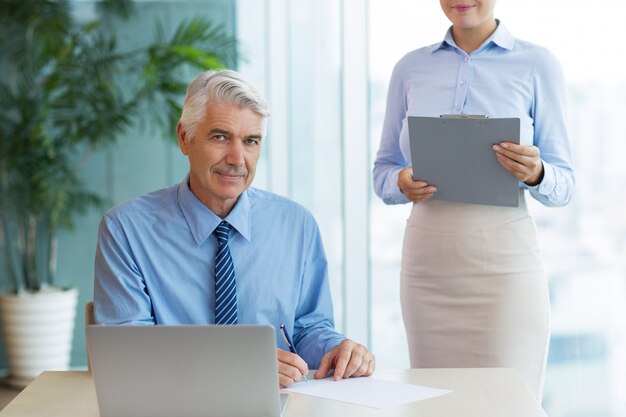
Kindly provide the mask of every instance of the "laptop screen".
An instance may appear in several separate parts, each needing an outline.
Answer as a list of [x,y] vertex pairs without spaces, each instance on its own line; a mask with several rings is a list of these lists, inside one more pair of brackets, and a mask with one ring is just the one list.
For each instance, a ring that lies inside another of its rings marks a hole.
[[257,416],[279,417],[281,413],[281,403],[278,382],[275,331],[270,325],[245,325],[227,326],[205,325],[173,326],[127,326],[89,325],[87,329],[87,342],[101,417],[164,417],[179,416],[183,417],[202,416],[238,417]]

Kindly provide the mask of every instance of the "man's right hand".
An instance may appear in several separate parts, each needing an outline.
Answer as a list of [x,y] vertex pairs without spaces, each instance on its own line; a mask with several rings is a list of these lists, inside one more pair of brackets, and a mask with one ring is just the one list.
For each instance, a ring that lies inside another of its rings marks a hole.
[[305,361],[299,356],[290,352],[281,349],[277,349],[279,384],[283,388],[291,385],[296,382],[301,380],[306,373],[308,373],[308,367]]
[[412,167],[406,167],[399,172],[398,177],[398,186],[401,192],[412,202],[421,202],[430,199],[437,190],[435,186],[430,185],[426,182],[412,179],[413,174]]

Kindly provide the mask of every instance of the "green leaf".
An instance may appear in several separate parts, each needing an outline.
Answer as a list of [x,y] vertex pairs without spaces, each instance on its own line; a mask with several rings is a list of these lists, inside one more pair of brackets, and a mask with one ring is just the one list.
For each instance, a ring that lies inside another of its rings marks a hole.
[[154,41],[133,51],[119,51],[117,33],[109,28],[125,24],[118,20],[131,18],[135,11],[134,2],[127,0],[104,0],[96,2],[98,14],[95,20],[85,23],[75,21],[72,9],[73,2],[65,0],[0,0],[0,66],[3,75],[0,79],[0,213],[0,247],[4,261],[0,265],[9,265],[7,283],[14,289],[36,289],[46,274],[29,259],[24,242],[29,227],[47,228],[52,235],[60,227],[71,227],[76,216],[93,207],[99,207],[104,203],[97,191],[88,189],[81,179],[81,170],[93,151],[114,144],[131,126],[142,125],[168,133],[166,137],[175,139],[174,130],[181,112],[181,105],[191,69],[213,69],[233,66],[238,58],[236,40],[209,20],[198,18],[182,21],[171,32],[157,20]]

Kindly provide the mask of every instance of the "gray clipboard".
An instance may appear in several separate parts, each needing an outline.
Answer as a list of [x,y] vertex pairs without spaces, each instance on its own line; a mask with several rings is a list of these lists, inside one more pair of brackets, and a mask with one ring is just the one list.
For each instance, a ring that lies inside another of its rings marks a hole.
[[449,117],[422,117],[408,116],[408,124],[413,172],[414,180],[423,180],[439,189],[432,198],[440,200],[476,204],[517,207],[519,203],[518,198],[518,180],[499,163],[491,147],[502,140],[520,144],[520,118]]

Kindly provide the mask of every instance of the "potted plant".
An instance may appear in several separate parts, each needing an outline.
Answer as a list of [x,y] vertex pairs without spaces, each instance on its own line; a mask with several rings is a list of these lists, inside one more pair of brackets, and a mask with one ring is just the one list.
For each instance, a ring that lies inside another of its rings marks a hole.
[[[158,24],[156,37],[150,45],[130,51],[122,51],[105,23],[134,14],[133,1],[113,0],[97,2],[97,19],[86,23],[77,22],[73,15],[70,1],[17,0],[0,2],[0,122],[0,280],[3,292],[0,296],[0,308],[10,375],[8,382],[23,387],[43,369],[64,369],[68,368],[77,299],[77,289],[58,287],[55,283],[57,229],[72,227],[74,216],[102,203],[100,195],[81,184],[80,170],[94,151],[115,141],[120,133],[145,117],[157,118],[158,125],[172,130],[180,113],[179,101],[187,83],[181,69],[187,66],[203,69],[222,68],[236,60],[236,41],[208,20],[198,18],[182,22],[168,39]],[[168,111],[150,112],[145,109],[156,104]]]

